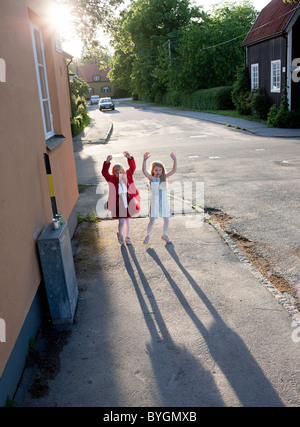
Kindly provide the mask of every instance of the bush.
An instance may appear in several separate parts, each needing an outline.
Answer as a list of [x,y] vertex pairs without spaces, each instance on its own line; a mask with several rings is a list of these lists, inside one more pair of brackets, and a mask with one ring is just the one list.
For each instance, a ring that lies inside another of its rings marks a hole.
[[284,110],[276,107],[276,105],[273,105],[270,109],[269,114],[268,112],[267,127],[288,128],[300,128],[300,109],[296,110]]
[[256,117],[262,119],[266,119],[267,117],[267,107],[265,94],[263,89],[261,88],[256,88],[258,89],[253,89],[250,93],[248,97],[248,106],[251,111],[251,114]]
[[81,133],[84,128],[88,125],[90,120],[89,117],[88,113],[84,110],[81,109],[81,111],[77,112],[76,116],[70,119],[71,126],[72,136],[76,136]]
[[72,136],[75,136],[79,134],[80,132],[80,125],[77,119],[75,118],[71,118],[71,126]]
[[119,88],[115,88],[114,97],[115,98],[127,98],[132,96],[130,92],[124,89]]
[[280,106],[278,109],[275,104],[271,107],[269,112],[267,116],[267,127],[290,128],[300,128],[300,109],[294,110],[289,110],[288,100],[286,95],[286,91],[284,91],[281,102]]
[[77,98],[75,101],[75,106],[77,109],[80,108],[86,109],[86,101],[80,98]]
[[194,93],[194,99],[195,105],[197,109],[214,110],[226,110],[234,108],[231,97],[232,90],[232,86],[227,86],[223,87],[219,87],[208,89],[200,90]]
[[90,119],[88,113],[86,109],[86,104],[85,99],[81,99],[80,97],[76,98],[75,96],[72,96],[72,102],[74,114],[70,121],[72,134],[73,137],[78,135],[89,123]]
[[181,104],[181,96],[179,92],[173,91],[174,92],[169,92],[165,94],[164,100],[165,104],[172,106],[180,106]]
[[227,87],[220,87],[209,89],[205,89],[199,90],[195,92],[188,92],[181,94],[178,92],[169,92],[164,96],[163,100],[166,105],[184,107],[182,108],[205,110],[212,110],[233,109],[233,105],[231,99],[232,86]]
[[233,85],[232,97],[232,101],[236,109],[239,114],[250,115],[250,114],[258,118],[262,119],[266,119],[267,115],[267,107],[265,94],[263,88],[258,88],[251,90],[250,85],[249,77],[247,68],[244,66],[236,70],[236,79]]
[[237,68],[236,79],[233,85],[232,97],[232,101],[235,107],[239,114],[243,114],[247,115],[251,114],[251,108],[249,104],[249,100],[250,86],[249,77],[247,68],[244,66],[238,69]]

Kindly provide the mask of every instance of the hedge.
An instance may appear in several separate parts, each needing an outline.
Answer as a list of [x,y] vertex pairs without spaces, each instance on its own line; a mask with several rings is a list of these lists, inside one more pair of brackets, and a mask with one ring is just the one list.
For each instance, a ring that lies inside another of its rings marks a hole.
[[209,89],[205,89],[199,90],[195,92],[189,93],[169,92],[163,96],[163,103],[167,105],[173,106],[177,106],[190,109],[207,110],[223,110],[234,109],[231,97],[232,90],[232,86],[226,86],[222,87],[218,87]]

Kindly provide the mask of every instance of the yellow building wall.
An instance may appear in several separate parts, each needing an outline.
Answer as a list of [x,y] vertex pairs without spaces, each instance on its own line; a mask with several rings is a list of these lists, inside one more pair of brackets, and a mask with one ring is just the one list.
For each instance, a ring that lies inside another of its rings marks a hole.
[[[94,89],[94,92],[90,95],[98,95],[101,97],[110,96],[108,97],[113,97],[115,93],[114,87],[112,86],[111,82],[107,81],[109,82],[92,82],[88,83],[89,86]],[[106,86],[110,87],[111,91],[108,93],[103,93],[101,89]]]
[[76,172],[69,118],[68,95],[65,76],[63,55],[55,51],[54,37],[47,25],[46,17],[48,0],[0,0],[1,7],[0,20],[1,35],[0,42],[0,54],[6,65],[6,81],[0,83],[1,99],[0,187],[0,213],[1,217],[0,236],[0,317],[6,323],[6,342],[0,342],[0,377],[5,367],[36,293],[42,278],[37,251],[37,239],[45,227],[52,219],[52,212],[43,155],[47,152],[37,83],[30,29],[30,19],[35,19],[37,24],[42,26],[50,95],[55,133],[66,136],[66,141],[49,154],[58,208],[64,219],[68,219],[78,198]]

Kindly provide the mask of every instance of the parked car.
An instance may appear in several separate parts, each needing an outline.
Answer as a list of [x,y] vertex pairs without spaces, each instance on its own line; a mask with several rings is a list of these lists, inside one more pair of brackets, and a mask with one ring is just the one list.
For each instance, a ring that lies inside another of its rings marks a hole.
[[100,111],[105,110],[103,109],[108,109],[115,110],[115,106],[114,101],[110,98],[101,98],[99,102],[99,107]]
[[100,99],[101,98],[97,95],[93,95],[95,96],[91,96],[90,103],[91,101],[91,105],[96,104],[98,104]]

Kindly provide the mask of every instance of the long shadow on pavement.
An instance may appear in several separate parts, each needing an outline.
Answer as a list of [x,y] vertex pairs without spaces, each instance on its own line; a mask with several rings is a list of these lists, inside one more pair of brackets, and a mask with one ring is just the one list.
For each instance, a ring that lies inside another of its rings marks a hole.
[[[147,345],[147,349],[160,394],[161,401],[160,406],[174,406],[178,407],[195,406],[225,406],[214,380],[212,374],[206,370],[200,365],[198,360],[189,353],[186,349],[175,344],[168,330],[155,298],[153,297],[151,288],[138,261],[133,247],[129,245],[128,250],[141,282],[143,289],[140,288],[139,284],[125,246],[121,246],[121,251],[128,274],[131,279],[137,295],[143,314],[146,323],[152,337],[152,341]],[[147,306],[147,302],[142,294],[146,294],[151,307],[151,312]]]
[[276,392],[251,354],[242,339],[226,325],[199,285],[188,272],[181,262],[173,245],[166,245],[166,250],[176,263],[199,297],[209,310],[215,321],[210,330],[206,329],[201,321],[195,314],[181,291],[179,284],[175,282],[153,248],[147,249],[148,254],[153,258],[162,271],[185,311],[194,323],[203,337],[204,337],[212,357],[227,379],[243,406],[270,406],[277,407],[284,406]]

